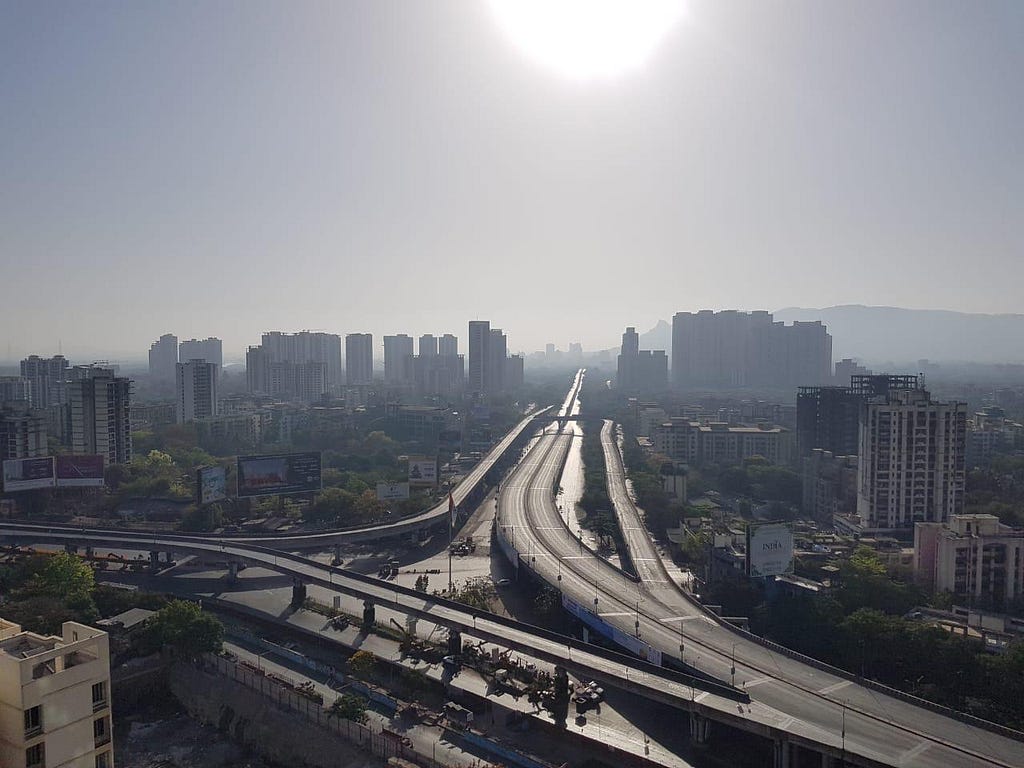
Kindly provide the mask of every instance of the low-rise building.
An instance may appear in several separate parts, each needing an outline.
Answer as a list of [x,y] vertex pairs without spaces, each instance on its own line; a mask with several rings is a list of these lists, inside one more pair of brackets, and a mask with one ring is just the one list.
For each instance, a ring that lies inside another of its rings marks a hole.
[[1003,525],[996,516],[983,514],[952,515],[948,524],[925,522],[915,524],[914,547],[914,572],[920,583],[936,591],[949,591],[955,595],[977,599],[983,598],[998,610],[1024,593],[1024,530]]
[[77,622],[63,622],[61,636],[45,636],[21,630],[19,625],[0,619],[0,765],[30,768],[113,768],[108,635],[104,632]]
[[699,465],[713,463],[737,463],[745,459],[759,456],[774,464],[788,464],[792,455],[792,433],[782,428],[765,425],[751,426],[740,426],[717,422],[704,424],[679,418],[674,418],[653,427],[651,437],[654,450],[675,460]]

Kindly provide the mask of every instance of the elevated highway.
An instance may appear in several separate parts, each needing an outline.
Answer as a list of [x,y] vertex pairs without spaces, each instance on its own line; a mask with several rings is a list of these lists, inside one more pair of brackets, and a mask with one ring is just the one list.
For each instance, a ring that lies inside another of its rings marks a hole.
[[[793,744],[809,746],[827,758],[844,757],[855,765],[934,766],[1024,765],[1024,745],[1016,732],[988,730],[880,690],[770,647],[725,625],[673,585],[627,492],[619,451],[607,453],[611,498],[633,512],[633,523],[625,525],[641,579],[623,573],[592,552],[564,526],[553,495],[572,437],[559,428],[548,428],[501,487],[496,524],[500,541],[519,568],[526,568],[562,592],[563,603],[584,608],[592,625],[610,627],[622,644],[655,659],[672,657],[705,674],[748,692],[752,702],[735,726],[757,730],[760,716],[772,719],[774,734],[783,753]],[[776,765],[787,765],[788,756],[779,753]]]

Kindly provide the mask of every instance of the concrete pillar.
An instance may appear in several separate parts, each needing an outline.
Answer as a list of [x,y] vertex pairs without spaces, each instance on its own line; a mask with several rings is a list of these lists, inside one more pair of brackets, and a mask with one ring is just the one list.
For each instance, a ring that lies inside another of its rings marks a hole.
[[64,545],[64,551],[71,554],[77,554],[78,550],[78,545],[67,541]]
[[821,753],[821,768],[835,768],[836,764],[836,758],[831,755],[826,753]]
[[85,557],[90,558],[94,557],[94,548],[91,546],[87,546],[85,552]]
[[692,741],[696,744],[706,744],[710,735],[711,720],[695,712],[690,712],[690,736]]
[[293,580],[291,605],[296,607],[301,606],[304,604],[306,597],[306,584],[297,578]]
[[375,606],[372,600],[366,599],[364,602],[362,627],[367,628],[371,626],[375,623]]
[[332,561],[332,566],[337,566],[341,565],[343,561],[341,555],[341,545],[337,543],[334,547],[334,551]]
[[462,637],[460,632],[453,630],[449,630],[448,643],[448,653],[453,655],[461,653],[462,645]]
[[239,565],[238,561],[233,560],[228,562],[228,571],[227,578],[229,582],[233,582],[237,581],[238,577],[239,569]]
[[791,751],[789,742],[783,739],[778,739],[774,741],[773,768],[791,768]]
[[149,551],[150,570],[155,571],[159,571],[159,559],[160,551]]
[[417,618],[413,616],[406,616],[406,632],[411,636],[415,636],[417,631]]

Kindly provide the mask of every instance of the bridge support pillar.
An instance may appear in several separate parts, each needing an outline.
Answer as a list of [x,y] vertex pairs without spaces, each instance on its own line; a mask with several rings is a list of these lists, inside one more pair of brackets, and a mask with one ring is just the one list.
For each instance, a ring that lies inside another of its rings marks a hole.
[[78,545],[67,541],[64,545],[64,552],[71,554],[77,554],[78,550]]
[[292,589],[291,606],[296,607],[302,606],[306,600],[307,592],[306,584],[301,579],[295,578],[293,581]]
[[833,756],[826,753],[821,754],[821,768],[836,768],[837,760]]
[[711,721],[707,718],[695,712],[691,712],[690,717],[690,736],[692,741],[696,744],[706,744],[710,736]]
[[566,669],[561,666],[556,666],[554,670],[554,698],[552,712],[556,727],[564,728],[566,724],[571,697],[570,690],[570,686]]
[[334,545],[332,563],[333,566],[337,566],[341,565],[343,561],[341,555],[341,545],[339,544]]
[[232,583],[236,582],[238,580],[239,566],[239,561],[232,560],[228,562],[228,569],[227,580]]
[[462,633],[451,629],[448,636],[448,654],[453,655],[460,654],[462,650]]
[[364,601],[362,626],[365,628],[371,627],[375,622],[375,604],[370,600],[368,599]]
[[783,739],[774,740],[773,763],[773,768],[791,768],[792,764],[791,751],[791,746],[789,742]]
[[149,551],[149,562],[150,570],[154,572],[159,571],[160,555],[160,551]]
[[88,558],[92,558],[94,555],[94,548],[91,546],[87,546],[85,552],[85,557]]

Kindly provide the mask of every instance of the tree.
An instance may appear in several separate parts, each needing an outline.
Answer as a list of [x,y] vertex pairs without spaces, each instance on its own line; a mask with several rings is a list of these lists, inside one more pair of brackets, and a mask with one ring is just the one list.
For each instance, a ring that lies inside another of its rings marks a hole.
[[352,694],[345,693],[341,695],[330,707],[328,711],[328,716],[334,716],[352,721],[358,723],[365,723],[367,719],[367,703],[362,697]]
[[372,671],[376,662],[376,657],[371,651],[358,650],[348,660],[349,666],[352,672],[362,677],[368,676]]
[[194,659],[206,653],[219,651],[222,645],[224,630],[220,621],[208,613],[204,613],[198,604],[182,600],[173,600],[148,620],[143,637],[143,644],[154,650],[162,646],[170,646],[185,658]]
[[32,579],[29,584],[29,591],[38,595],[59,599],[70,603],[88,600],[95,583],[93,571],[87,563],[72,554],[61,552],[51,557],[46,564]]

